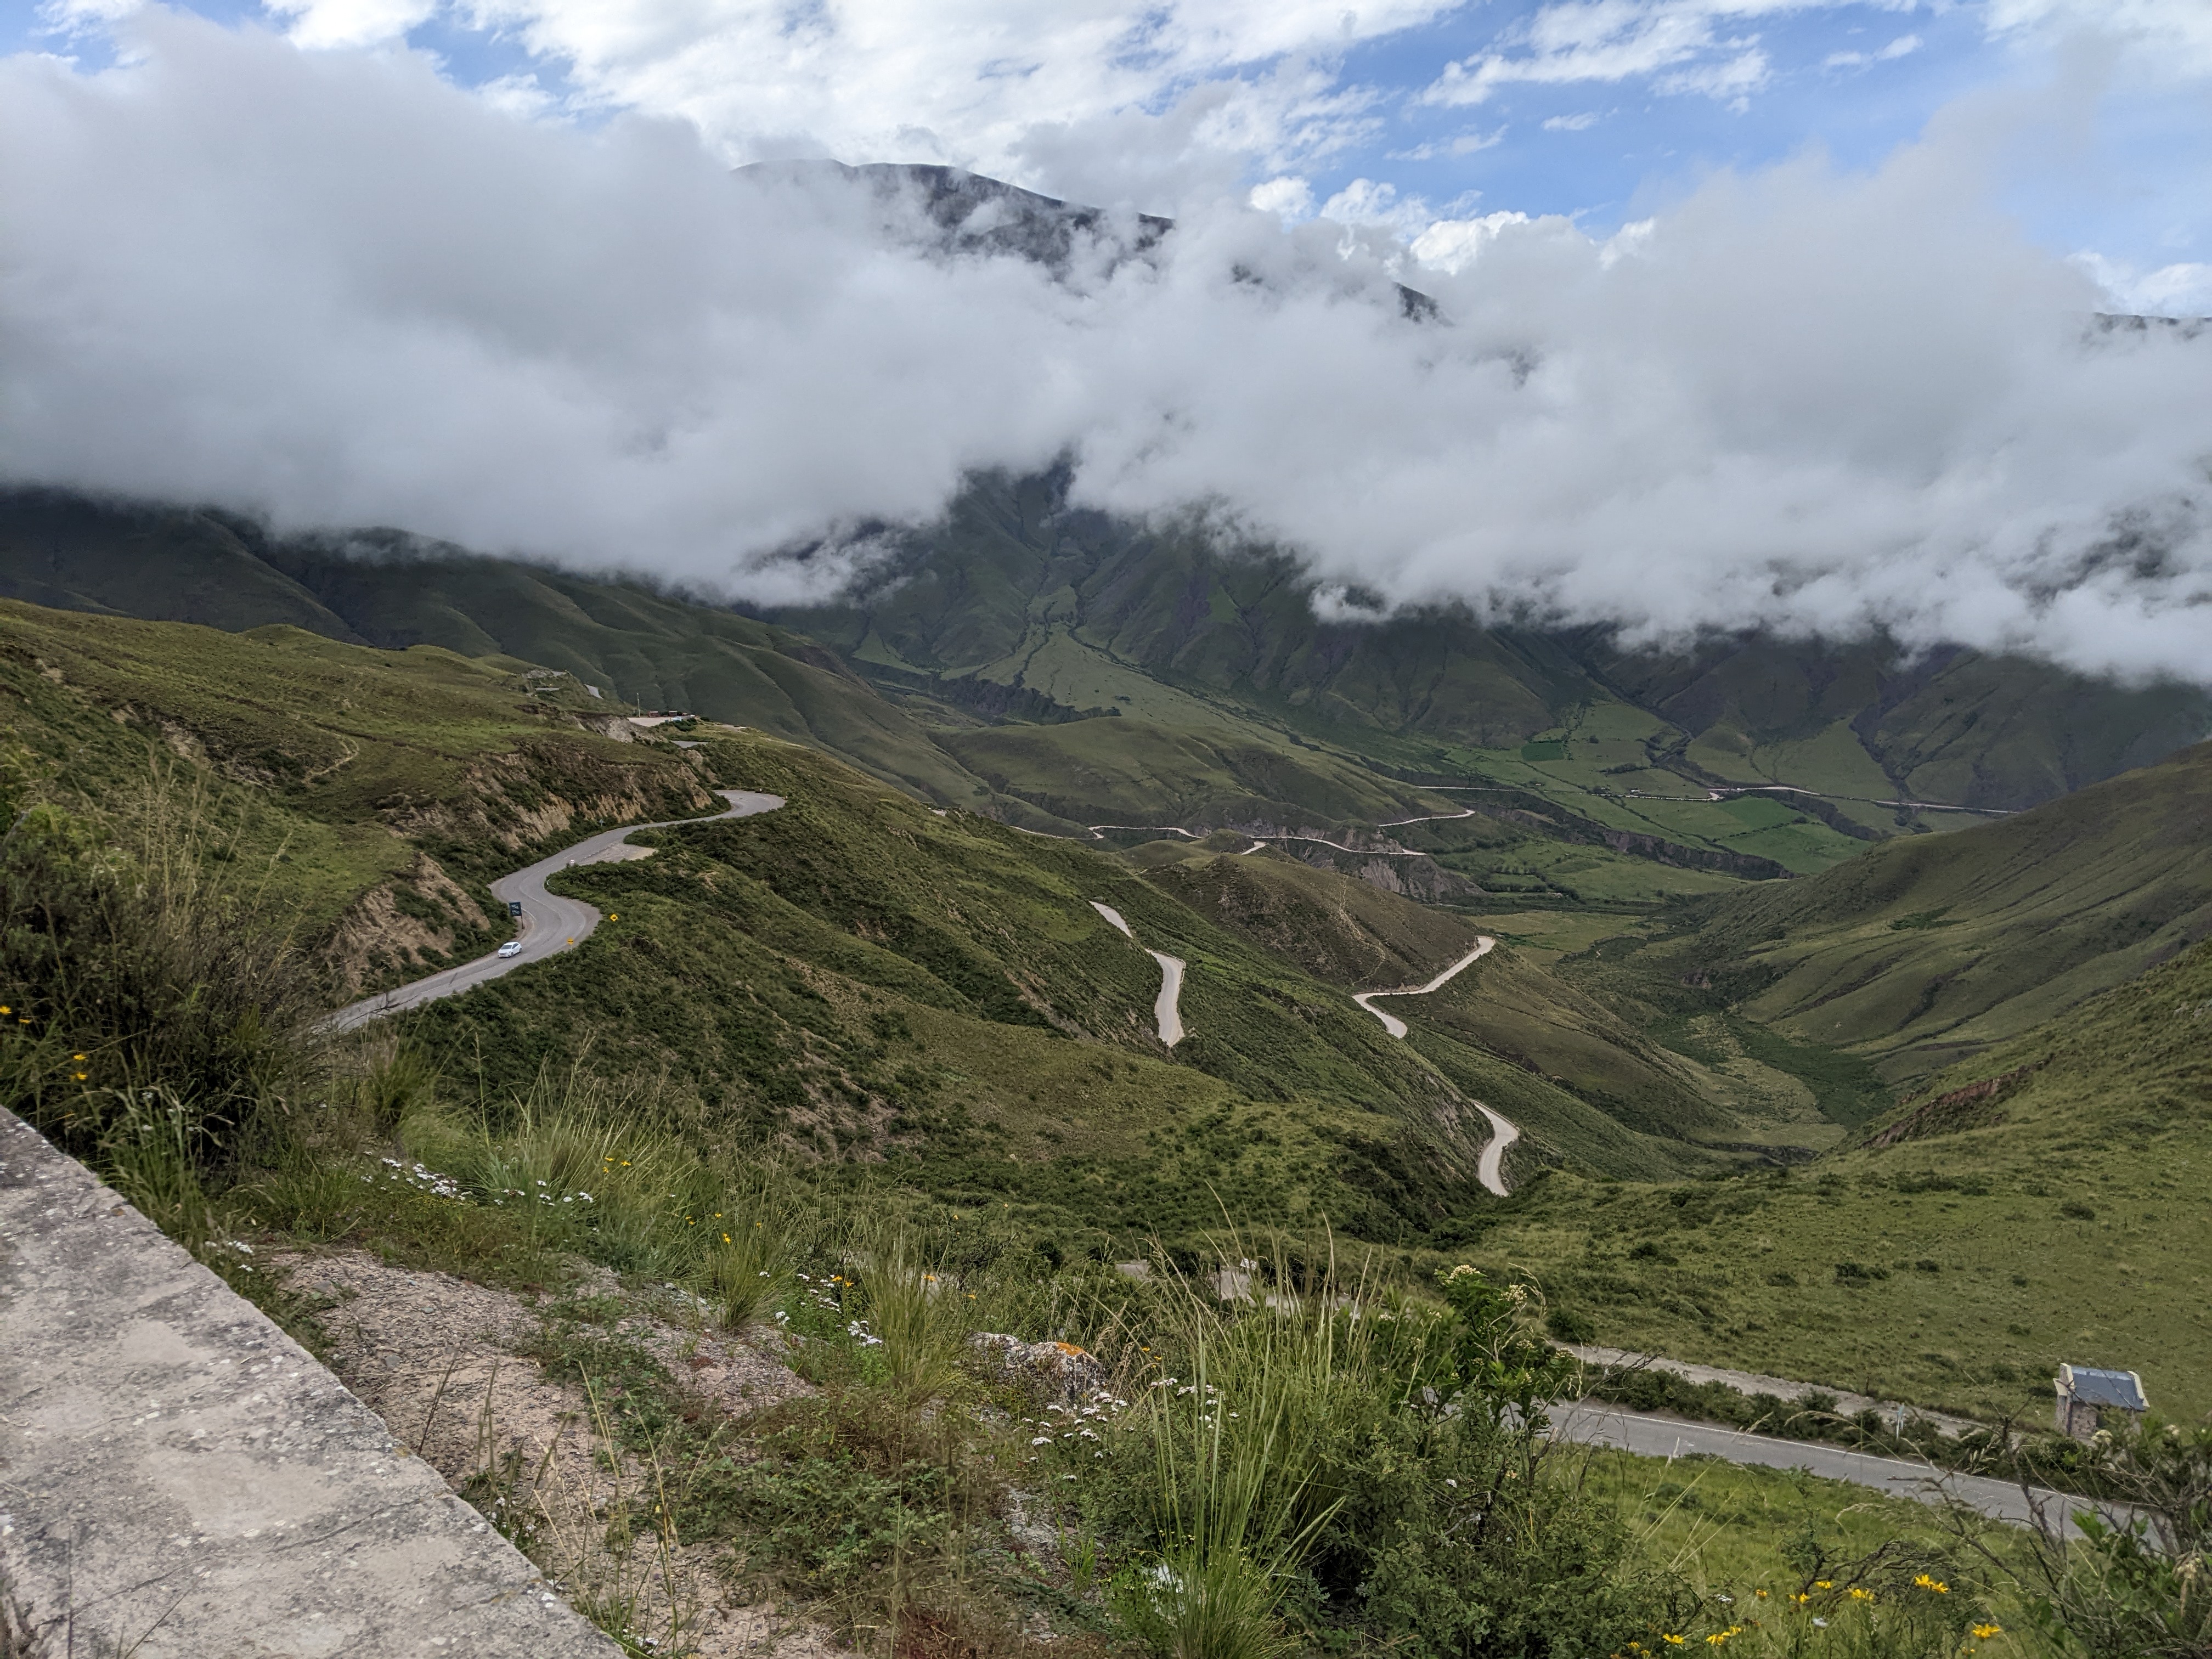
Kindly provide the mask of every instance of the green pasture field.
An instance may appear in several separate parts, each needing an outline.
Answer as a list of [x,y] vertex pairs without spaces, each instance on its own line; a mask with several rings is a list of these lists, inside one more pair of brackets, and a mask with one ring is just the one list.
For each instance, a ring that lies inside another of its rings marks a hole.
[[[2212,1230],[2203,1225],[2203,1185],[2212,1167],[2212,1065],[2203,1036],[2212,1006],[2212,945],[2198,948],[1931,1083],[1890,1115],[1904,1139],[1832,1152],[1815,1166],[1664,1187],[1552,1174],[1484,1218],[1471,1260],[1534,1275],[1554,1301],[1589,1314],[1603,1344],[1771,1373],[1984,1417],[2048,1420],[2053,1370],[2061,1361],[2139,1370],[2156,1410],[2186,1421],[2212,1408]],[[2000,1079],[1986,1097],[1951,1098],[1960,1088]]]
[[1848,865],[1802,882],[1748,886],[1685,917],[1639,948],[1599,946],[1599,954],[1666,979],[1701,978],[1736,1004],[1745,1016],[1790,1036],[1861,1053],[1893,1081],[1905,1081],[2030,1032],[2084,999],[2123,982],[2203,936],[2212,920],[2212,842],[2202,831],[2212,817],[2212,745],[2200,745],[2170,760],[1960,835],[1906,837],[1874,848]]

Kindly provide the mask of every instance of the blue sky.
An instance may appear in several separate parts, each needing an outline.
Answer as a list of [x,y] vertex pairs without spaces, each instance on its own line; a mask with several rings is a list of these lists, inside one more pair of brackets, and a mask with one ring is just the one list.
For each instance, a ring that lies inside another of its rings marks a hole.
[[[1756,169],[1815,146],[1845,169],[1871,168],[1962,98],[2045,109],[2059,139],[2026,131],[1997,165],[2000,198],[2045,246],[2098,258],[2116,283],[2166,270],[2166,286],[2193,303],[2212,283],[2187,271],[2212,253],[2212,4],[2179,0],[1380,0],[1362,14],[1330,5],[988,0],[846,0],[804,7],[749,0],[202,0],[203,16],[277,29],[320,50],[408,46],[434,54],[457,84],[494,87],[520,109],[588,123],[628,109],[688,118],[734,158],[790,151],[963,162],[1064,191],[1160,205],[1194,170],[1301,180],[1316,207],[1361,180],[1356,200],[1413,231],[1425,216],[1564,214],[1601,233],[1656,210],[1717,168]],[[111,50],[104,28],[130,0],[0,0],[0,44],[102,63]],[[2087,75],[2101,91],[2060,91]]]

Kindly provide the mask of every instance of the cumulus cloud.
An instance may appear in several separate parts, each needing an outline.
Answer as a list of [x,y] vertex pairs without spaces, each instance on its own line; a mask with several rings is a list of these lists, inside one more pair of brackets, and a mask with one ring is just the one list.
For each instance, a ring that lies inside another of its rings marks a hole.
[[1507,29],[1486,50],[1449,64],[1423,94],[1427,102],[1447,106],[1480,105],[1516,83],[1557,86],[1651,79],[1656,91],[1735,100],[1765,84],[1770,64],[1755,33],[1739,33],[1744,24],[1762,18],[1855,6],[1863,0],[1552,0]]
[[[1643,638],[1743,624],[1845,634],[1879,623],[1909,640],[2038,650],[2088,671],[2212,677],[2212,550],[2205,516],[2212,412],[2202,395],[2212,334],[2094,327],[2100,290],[2081,264],[2035,250],[1985,204],[1982,137],[1948,127],[1864,177],[1808,158],[1752,177],[1718,176],[1650,222],[1603,240],[1565,220],[1499,214],[1395,234],[1315,218],[1285,227],[1294,184],[1255,211],[1241,188],[1194,209],[1147,260],[1079,254],[1060,275],[1017,257],[957,257],[893,224],[868,190],[736,177],[690,126],[624,118],[591,131],[523,119],[449,86],[408,52],[302,53],[276,37],[157,16],[122,66],[94,76],[31,57],[0,63],[0,475],[258,509],[287,526],[382,524],[592,568],[633,568],[766,600],[792,598],[838,569],[780,556],[795,543],[936,513],[969,469],[1073,460],[1079,499],[1130,514],[1207,513],[1226,533],[1294,546],[1322,580],[1537,619],[1616,622]],[[1436,297],[1437,320],[1405,315],[1401,280]]]
[[1310,216],[1314,209],[1314,194],[1309,179],[1295,176],[1278,176],[1255,186],[1249,193],[1249,204],[1256,210],[1272,214],[1291,222]]
[[[444,10],[518,44],[542,63],[561,66],[580,107],[643,110],[689,121],[733,161],[806,153],[846,159],[940,161],[1091,192],[1115,181],[1085,170],[1039,179],[1037,148],[1054,129],[1079,134],[1086,156],[1135,141],[1151,151],[1170,147],[1195,122],[1214,142],[1283,171],[1365,135],[1371,94],[1314,62],[1433,20],[1459,0],[1276,0],[1264,7],[1239,0],[445,0]],[[409,9],[440,9],[441,0],[277,0],[302,40],[360,39],[388,15],[387,40],[400,38]],[[1132,113],[1159,114],[1200,92],[1182,121],[1131,121]],[[1174,171],[1170,155],[1154,155],[1147,183]]]
[[1832,53],[1824,61],[1824,66],[1829,68],[1864,68],[1877,63],[1892,62],[1917,52],[1923,43],[1919,36],[1909,33],[1894,38],[1886,46],[1873,52],[1850,51]]

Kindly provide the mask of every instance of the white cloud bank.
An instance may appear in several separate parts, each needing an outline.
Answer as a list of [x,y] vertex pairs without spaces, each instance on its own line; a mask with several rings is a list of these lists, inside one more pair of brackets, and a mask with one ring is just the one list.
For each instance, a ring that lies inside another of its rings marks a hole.
[[[517,119],[445,84],[415,55],[302,52],[273,37],[156,16],[133,64],[95,76],[28,57],[0,66],[0,477],[232,503],[293,526],[388,523],[496,550],[652,571],[765,598],[792,597],[804,576],[775,550],[832,526],[930,515],[973,466],[1031,467],[1072,451],[1082,499],[1135,513],[1197,503],[1304,550],[1318,574],[1408,601],[1443,599],[1658,633],[1754,624],[2031,649],[2088,671],[2212,678],[2212,546],[2206,532],[2212,338],[2168,329],[2091,336],[2100,292],[2081,266],[2033,249],[1981,203],[1975,135],[1939,135],[1863,179],[1808,161],[1708,186],[1633,232],[1601,244],[1564,222],[1498,215],[1423,233],[1436,267],[1401,269],[1398,243],[1225,202],[1183,222],[1162,258],[1061,283],[1018,259],[931,259],[884,243],[859,196],[734,181],[687,127],[621,121],[596,134]],[[1401,319],[1391,283],[1400,274],[1437,295],[1447,323]]]

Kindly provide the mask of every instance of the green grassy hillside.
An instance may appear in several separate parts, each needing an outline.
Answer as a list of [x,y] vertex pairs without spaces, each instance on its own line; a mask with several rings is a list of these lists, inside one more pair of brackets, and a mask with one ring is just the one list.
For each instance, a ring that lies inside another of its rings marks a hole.
[[1213,720],[1179,726],[1135,718],[1106,718],[1050,724],[1010,724],[940,734],[943,746],[995,790],[1025,801],[1067,830],[1107,822],[1159,825],[1227,823],[1261,828],[1327,826],[1355,820],[1370,823],[1437,809],[1436,798],[1376,774],[1344,754],[1298,748],[1275,735]]
[[1620,945],[1600,950],[1662,975],[1709,983],[1753,1018],[1796,1036],[1866,1054],[1892,1080],[1907,1079],[2031,1030],[2085,998],[2126,981],[2212,932],[2212,744],[2031,810],[1952,836],[1900,838],[1821,876],[1772,889],[1751,888],[1710,903],[1690,929],[1637,951]]
[[633,583],[583,577],[378,531],[334,538],[274,537],[252,522],[212,511],[93,501],[54,491],[0,492],[0,595],[80,611],[198,623],[233,631],[283,623],[348,642],[394,648],[433,645],[468,658],[512,658],[566,672],[611,699],[644,708],[674,708],[813,743],[930,799],[979,805],[990,793],[914,724],[811,641],[726,610],[674,599]]
[[170,786],[208,803],[227,825],[224,858],[247,865],[344,987],[382,984],[486,949],[507,931],[491,915],[484,880],[602,823],[679,816],[712,807],[699,762],[672,745],[615,741],[593,731],[591,700],[549,690],[519,662],[465,658],[430,647],[395,653],[345,645],[284,625],[236,635],[190,625],[101,617],[0,601],[0,743],[12,765],[47,797],[109,808],[153,787],[149,763],[167,763]]
[[[2115,974],[2192,925],[2208,750],[1971,833],[1899,840],[1830,875],[1751,890],[1705,922],[1743,939],[1748,963],[1802,946],[1741,1012],[1677,972],[1721,932],[1570,957],[1506,945],[1431,997],[1400,1007],[1413,1034],[1400,1042],[1350,1001],[1348,987],[1417,978],[1455,957],[1480,924],[1282,857],[1182,845],[1126,855],[921,805],[828,757],[754,732],[712,733],[700,748],[613,741],[587,729],[588,700],[504,660],[351,647],[289,627],[230,633],[0,604],[0,702],[9,770],[36,795],[127,809],[160,760],[228,831],[204,851],[261,873],[314,933],[372,981],[413,973],[489,940],[482,881],[602,821],[681,814],[717,785],[770,788],[790,804],[763,817],[655,833],[653,856],[560,878],[611,917],[580,949],[397,1023],[435,1070],[481,1099],[514,1099],[545,1076],[586,1075],[723,1143],[781,1145],[845,1170],[883,1170],[957,1211],[988,1208],[1065,1251],[1125,1252],[1148,1233],[1194,1237],[1222,1215],[1335,1228],[1414,1255],[1531,1272],[1607,1341],[1984,1411],[2037,1405],[2057,1359],[2131,1365],[2175,1408],[2203,1410],[2206,1258],[2198,1182],[2212,1093],[2200,1028],[2212,1003],[2212,945],[2197,945],[2093,1001],[2031,1019],[1892,1111],[1847,1055],[1759,1023],[1764,1000],[1826,954],[1867,948],[1871,986],[1892,959],[1956,937],[2048,964],[2079,956]],[[1091,900],[1114,904],[1147,945],[1187,959],[1186,1042],[1169,1051],[1152,1032],[1156,965],[1097,915]],[[1481,1100],[1523,1127],[1503,1204],[1474,1187]],[[1743,1173],[1748,1161],[1818,1152],[1876,1115],[1812,1165]],[[2112,936],[2102,952],[2051,948]]]
[[1154,842],[1160,853],[1145,857],[1152,884],[1316,978],[1360,990],[1422,981],[1473,948],[1480,929],[1466,919],[1331,871],[1316,869],[1272,851],[1247,855]]
[[[697,746],[603,737],[591,725],[629,732],[574,685],[508,659],[467,659],[433,647],[386,653],[281,626],[239,634],[0,603],[0,683],[8,688],[13,763],[55,798],[97,805],[142,788],[155,759],[233,825],[224,857],[250,867],[348,995],[485,950],[506,931],[483,884],[594,826],[706,810],[709,784],[745,784],[792,795],[791,807],[644,861],[567,877],[626,920],[580,952],[420,1017],[427,1030],[466,1023],[468,1064],[487,1087],[523,1088],[540,1067],[586,1056],[616,1077],[664,1076],[698,1109],[837,1154],[880,1152],[901,1114],[936,1154],[970,1144],[968,1115],[998,1125],[1027,1148],[1019,1187],[1073,1180],[1018,1127],[1036,1078],[1054,1079],[1033,1115],[1059,1135],[1070,1040],[1142,1055],[1178,1100],[1200,1075],[1256,1110],[1285,1112],[1328,1143],[1270,1176],[1284,1212],[1326,1212],[1351,1225],[1340,1169],[1368,1167],[1383,1208],[1359,1224],[1391,1235],[1444,1217],[1431,1177],[1463,1179],[1489,1133],[1468,1103],[1480,1098],[1525,1124],[1531,1168],[1548,1158],[1618,1173],[1705,1167],[1716,1158],[1690,1143],[1711,1115],[1694,1096],[1657,1089],[1640,1040],[1584,1000],[1547,1026],[1525,992],[1493,1028],[1489,1001],[1446,1010],[1419,1048],[1393,1042],[1334,985],[1091,845],[1017,831],[977,814],[933,811],[810,749],[702,726]],[[1281,860],[1279,878],[1389,921],[1409,948],[1466,932],[1452,919],[1330,873]],[[1186,1041],[1170,1055],[1151,1035],[1157,968],[1089,908],[1094,897],[1117,905],[1149,945],[1187,958]],[[1151,1120],[1125,1100],[1098,1117],[1097,1134],[1146,1168],[1164,1153],[1131,1127]],[[840,1056],[893,1053],[860,1007],[884,996],[917,1046],[888,1070]],[[736,986],[769,1000],[752,1022],[722,1027]],[[1068,1212],[1146,1225],[1121,1200]],[[1498,958],[1498,984],[1538,969]]]
[[[2128,689],[2019,661],[1948,648],[1908,662],[1886,662],[1881,651],[1749,637],[1713,641],[1685,656],[1593,654],[1592,663],[1620,693],[1693,735],[1684,757],[1701,763],[1716,782],[1785,780],[1850,795],[1929,800],[2015,811],[2164,757],[2212,730],[2212,709],[2203,690],[2174,684]],[[1879,828],[1890,816],[1864,802],[1838,801],[1851,818]]]
[[[1971,816],[1894,806],[1900,797],[1994,810],[2024,805],[2154,758],[2212,728],[2212,702],[2194,690],[2100,688],[2028,663],[1949,652],[1905,663],[1888,647],[1722,641],[1686,657],[1622,654],[1600,636],[1484,628],[1456,613],[1317,618],[1309,578],[1286,556],[1229,550],[1193,527],[1151,530],[1067,507],[1058,479],[979,477],[854,599],[764,623],[617,579],[592,580],[376,531],[283,539],[228,514],[25,490],[0,495],[0,592],[52,605],[243,628],[282,622],[352,642],[423,644],[548,665],[639,705],[681,707],[818,746],[918,795],[1065,834],[1100,821],[1322,828],[1409,817],[1437,800],[1419,785],[1474,787],[1523,816],[1515,853],[1462,846],[1458,873],[1550,903],[1644,906],[1753,878],[1818,872],[1903,830],[1960,828]],[[1813,793],[1730,796],[1776,783]]]
[[1602,1343],[1797,1377],[1935,1406],[2049,1420],[2051,1376],[2060,1361],[2139,1370],[2157,1409],[2183,1419],[2212,1410],[2212,1227],[2206,1224],[2204,1182],[2212,1156],[2212,946],[2207,943],[1935,1079],[1884,1120],[1814,1168],[1662,1188],[1549,1175],[1484,1218],[1476,1260],[1534,1272],[1556,1303],[1589,1315]]
[[[1563,1088],[1622,1126],[1674,1141],[1730,1140],[1742,1131],[1735,1102],[1710,1086],[1692,1061],[1640,1034],[1606,1007],[1508,943],[1494,950],[1434,994],[1389,1005],[1419,1032],[1412,1041],[1449,1073],[1462,1048],[1497,1056]],[[1271,854],[1193,853],[1150,872],[1151,882],[1279,957],[1333,982],[1364,990],[1423,982],[1474,948],[1479,926],[1360,881]],[[1658,1168],[1695,1158],[1684,1147],[1656,1154]],[[1607,1156],[1600,1167],[1620,1167]]]
[[[576,1066],[617,1079],[649,1075],[703,1120],[834,1157],[912,1160],[913,1178],[952,1202],[1015,1204],[1054,1230],[1131,1249],[1147,1228],[1181,1234],[1218,1220],[1215,1191],[1242,1212],[1310,1222],[1323,1215],[1364,1237],[1411,1237],[1469,1201],[1467,1181],[1486,1133],[1454,1088],[1388,1038],[1348,1000],[1212,926],[1105,855],[960,812],[941,817],[810,751],[745,735],[708,745],[720,779],[787,796],[780,811],[714,828],[660,833],[650,860],[574,871],[560,882],[615,917],[574,953],[408,1017],[407,1031],[440,1056],[482,1055],[486,1089],[522,1089],[540,1068]],[[1152,1032],[1158,968],[1092,908],[1094,899],[1115,905],[1146,945],[1186,958],[1185,1040],[1169,1051]]]

